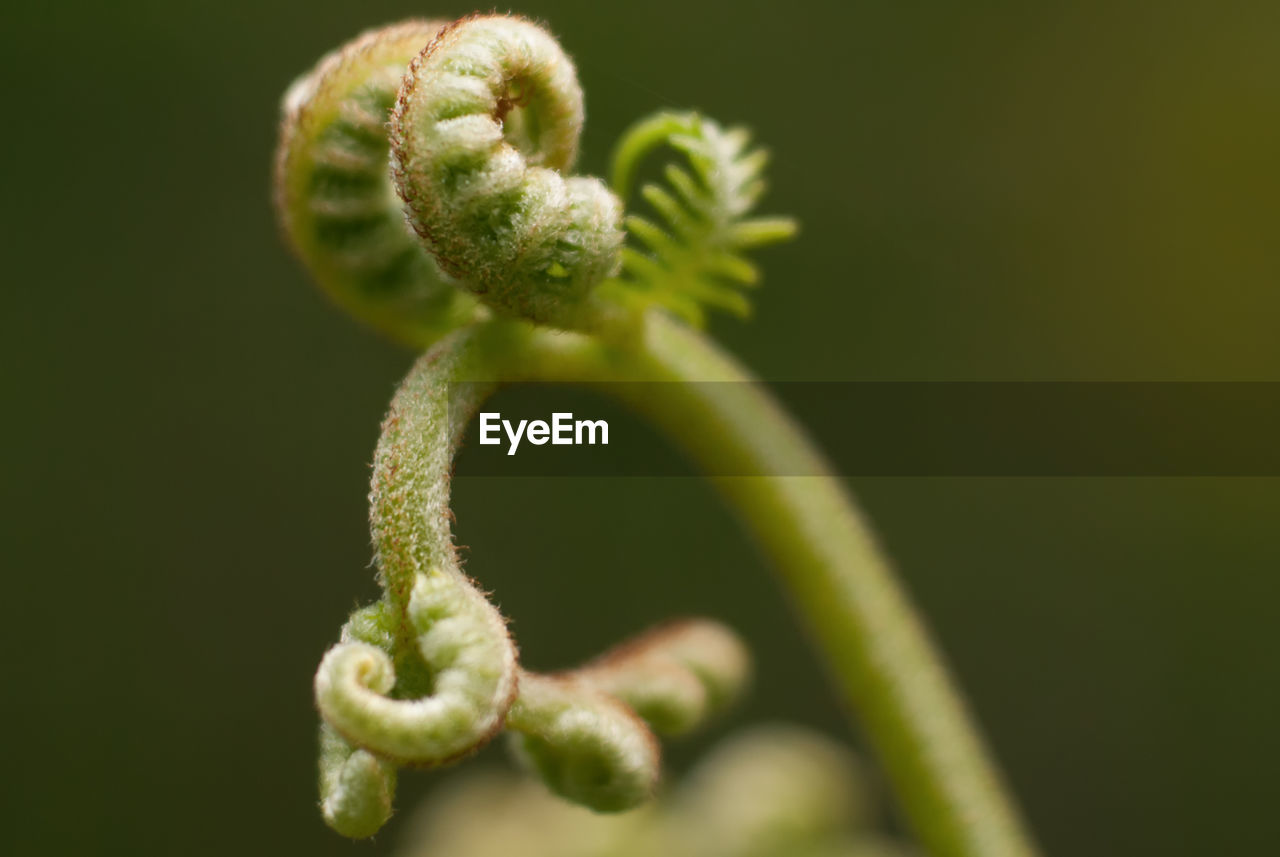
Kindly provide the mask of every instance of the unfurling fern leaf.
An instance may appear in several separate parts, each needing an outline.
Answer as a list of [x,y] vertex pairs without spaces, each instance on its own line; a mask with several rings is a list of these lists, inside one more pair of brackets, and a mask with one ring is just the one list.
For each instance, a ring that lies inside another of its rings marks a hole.
[[670,162],[664,169],[666,186],[649,182],[639,192],[659,216],[662,224],[633,213],[624,222],[633,243],[623,249],[623,274],[614,282],[629,300],[662,305],[697,325],[704,321],[704,306],[720,308],[741,316],[749,315],[751,306],[742,289],[759,283],[759,269],[743,255],[747,249],[788,239],[797,231],[793,219],[747,216],[765,189],[762,173],[769,157],[763,149],[751,147],[748,131],[740,128],[722,129],[718,124],[695,113],[661,113],[638,123],[622,137],[613,159],[612,188],[625,202],[632,188],[641,160],[664,143],[684,155],[688,166]]

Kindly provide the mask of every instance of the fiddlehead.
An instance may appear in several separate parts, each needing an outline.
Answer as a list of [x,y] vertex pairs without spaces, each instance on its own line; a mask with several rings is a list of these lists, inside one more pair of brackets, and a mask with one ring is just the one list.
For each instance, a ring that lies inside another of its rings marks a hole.
[[[416,576],[403,625],[416,634],[411,649],[393,644],[386,649],[358,640],[345,640],[324,655],[314,683],[317,705],[328,724],[354,744],[402,764],[431,765],[455,759],[487,740],[499,727],[515,691],[515,654],[500,614],[457,572],[437,570]],[[394,656],[410,671],[399,681],[402,693],[415,692],[414,673],[424,669],[432,676],[432,692],[417,699],[387,697],[398,686]]]
[[[395,765],[433,765],[450,761],[482,745],[499,730],[516,693],[517,667],[515,648],[499,613],[461,572],[449,529],[448,482],[452,447],[446,387],[407,383],[393,401],[375,457],[371,510],[378,574],[385,593],[381,602],[356,612],[344,628],[341,641],[324,656],[315,679],[316,702],[327,727],[321,757],[322,802],[327,822],[344,835],[369,836],[389,817]],[[458,367],[446,355],[433,370],[447,374]]]
[[443,267],[497,311],[561,327],[589,327],[592,310],[587,304],[591,289],[618,269],[621,205],[599,179],[561,176],[574,162],[583,116],[582,94],[574,67],[554,38],[531,22],[508,16],[477,16],[451,24],[410,64],[392,114],[391,129],[394,180],[412,224]]
[[316,704],[325,722],[321,775],[323,810],[332,827],[349,835],[370,835],[388,816],[396,765],[428,766],[451,761],[486,743],[506,722],[518,757],[557,794],[604,812],[627,809],[650,797],[659,774],[658,745],[645,721],[661,731],[685,732],[723,707],[745,683],[748,671],[746,650],[729,629],[705,620],[690,620],[648,633],[578,670],[549,676],[521,670],[502,616],[462,572],[452,538],[449,484],[453,458],[465,429],[496,384],[488,380],[524,357],[514,328],[488,325],[453,333],[420,359],[394,396],[375,455],[369,513],[383,600],[357,611],[344,627],[341,641],[324,656],[315,679]]
[[520,696],[510,712],[508,726],[514,732],[512,745],[517,757],[542,778],[554,793],[600,812],[632,808],[650,796],[659,776],[658,746],[645,724],[664,734],[681,734],[699,725],[740,693],[749,675],[749,656],[735,633],[717,622],[693,619],[670,624],[633,638],[577,670],[548,676],[522,672]]
[[321,60],[314,69],[297,80],[286,93],[276,163],[275,198],[278,215],[291,244],[325,293],[356,317],[406,343],[423,347],[455,327],[474,321],[484,314],[475,301],[444,278],[433,259],[405,226],[403,212],[390,183],[386,122],[407,64],[446,23],[442,21],[410,21],[366,33]]
[[631,809],[651,797],[659,776],[660,752],[656,739],[635,713],[620,701],[573,675],[549,676],[526,673],[521,676],[521,693],[510,713],[513,752],[528,770],[540,777],[554,794],[604,813]]

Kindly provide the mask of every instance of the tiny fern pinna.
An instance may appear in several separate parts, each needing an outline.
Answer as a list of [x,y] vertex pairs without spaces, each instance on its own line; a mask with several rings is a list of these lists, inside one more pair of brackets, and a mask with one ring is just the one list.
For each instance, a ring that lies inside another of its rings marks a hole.
[[[276,162],[276,205],[287,239],[324,291],[350,314],[399,341],[426,349],[394,396],[375,454],[369,504],[381,600],[354,612],[314,676],[315,701],[320,714],[320,805],[327,824],[348,837],[371,837],[391,816],[398,768],[439,766],[467,756],[505,730],[515,757],[555,794],[601,812],[632,809],[652,796],[660,771],[655,734],[688,732],[734,699],[749,679],[747,649],[734,633],[713,619],[686,619],[649,631],[579,668],[547,675],[525,670],[504,617],[462,568],[451,530],[450,477],[457,444],[485,398],[505,381],[745,381],[751,378],[696,330],[709,307],[747,314],[745,289],[760,279],[745,251],[793,235],[790,219],[753,217],[766,159],[741,129],[728,130],[694,113],[663,113],[634,125],[617,147],[611,188],[599,179],[572,175],[583,118],[583,97],[572,62],[547,30],[518,16],[480,15],[453,21],[411,21],[368,32],[326,57],[288,89]],[[940,854],[1030,854],[1030,849],[962,705],[847,496],[831,477],[798,484],[776,475],[718,485],[777,563],[852,706],[860,710],[922,838]],[[706,385],[688,384],[684,400],[630,402],[708,467],[716,456],[737,456],[733,471],[770,473],[773,456],[823,462],[790,420],[759,390],[734,406],[698,397]],[[623,213],[643,160],[660,149],[674,155],[659,181],[642,185],[637,202],[648,209]],[[714,448],[692,434],[718,433]]]

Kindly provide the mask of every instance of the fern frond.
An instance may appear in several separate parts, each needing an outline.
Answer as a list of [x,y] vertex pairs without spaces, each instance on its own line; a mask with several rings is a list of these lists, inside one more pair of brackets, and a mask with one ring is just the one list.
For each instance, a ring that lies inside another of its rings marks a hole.
[[630,242],[623,250],[623,273],[611,283],[622,299],[662,305],[695,324],[704,323],[705,307],[722,309],[744,318],[752,308],[743,290],[758,285],[761,272],[743,251],[793,237],[797,225],[789,218],[748,216],[765,189],[763,172],[769,158],[765,150],[752,146],[747,130],[739,128],[723,129],[715,122],[694,113],[662,112],[637,124],[623,136],[615,153],[612,172],[612,189],[625,201],[629,197],[644,157],[665,144],[683,157],[683,163],[668,163],[663,171],[664,183],[646,183],[639,192],[656,217],[651,218],[631,212],[624,221]]

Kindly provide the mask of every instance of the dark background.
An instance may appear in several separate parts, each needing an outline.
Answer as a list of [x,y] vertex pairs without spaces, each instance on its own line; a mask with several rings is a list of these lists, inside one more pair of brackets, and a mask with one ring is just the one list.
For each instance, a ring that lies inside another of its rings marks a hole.
[[[278,98],[292,77],[362,28],[411,15],[469,11],[403,2],[158,2],[22,4],[6,9],[3,46],[4,450],[5,647],[0,851],[11,854],[387,854],[397,832],[354,846],[326,831],[315,808],[311,673],[350,607],[375,595],[364,514],[367,468],[382,411],[413,355],[379,341],[329,307],[282,248],[268,203]],[[602,173],[610,144],[633,118],[663,106],[700,107],[719,119],[749,123],[776,154],[766,210],[797,214],[805,227],[799,241],[769,253],[754,322],[716,319],[713,332],[766,379],[1280,380],[1280,4],[1261,2],[696,3],[649,0],[628,4],[528,2],[517,9],[547,20],[579,63],[589,108],[581,170]],[[1280,484],[1268,479],[876,479],[853,484],[949,654],[1046,850],[1057,855],[1263,854],[1274,848]],[[670,613],[712,613],[737,625],[754,644],[761,678],[735,722],[782,716],[846,734],[839,711],[766,569],[706,485],[695,479],[458,479],[456,510],[470,570],[496,592],[533,667],[560,667]],[[437,778],[405,775],[401,807]],[[671,753],[677,769],[705,744],[699,737]]]

